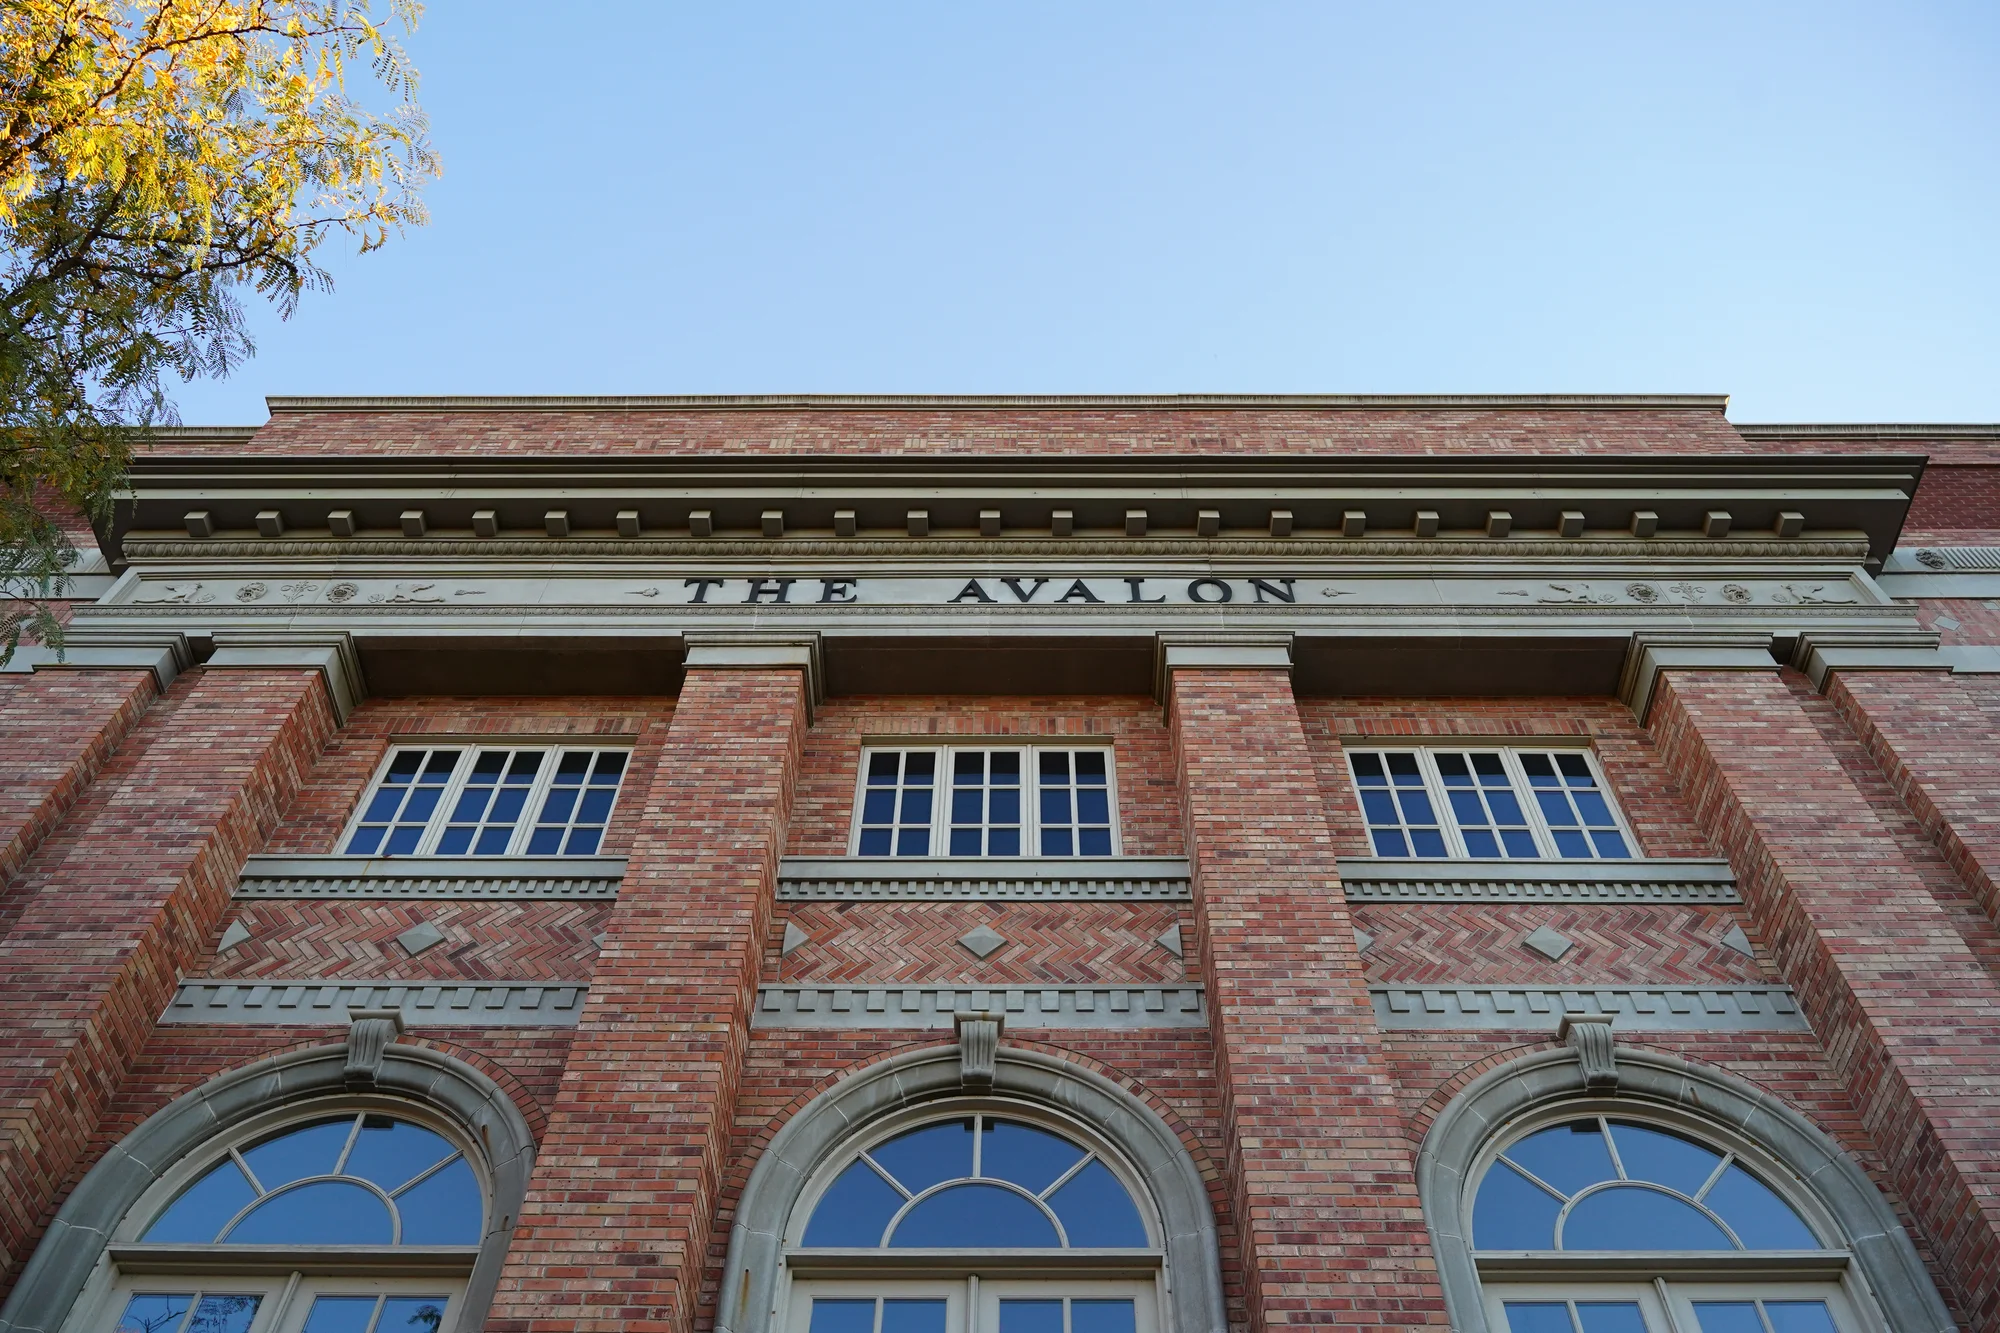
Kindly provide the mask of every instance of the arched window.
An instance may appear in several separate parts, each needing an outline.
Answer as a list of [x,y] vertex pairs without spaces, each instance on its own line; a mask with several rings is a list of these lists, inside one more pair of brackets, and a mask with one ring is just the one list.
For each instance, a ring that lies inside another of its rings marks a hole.
[[793,1280],[781,1327],[795,1333],[1155,1333],[1165,1257],[1158,1220],[1135,1173],[1087,1129],[1032,1107],[993,1100],[889,1121],[831,1158],[804,1194],[787,1230],[785,1265]]
[[1438,1113],[1418,1159],[1419,1186],[1452,1324],[1461,1333],[1873,1333],[1888,1328],[1939,1333],[1955,1327],[1913,1244],[1868,1178],[1838,1144],[1777,1098],[1712,1067],[1670,1053],[1619,1044],[1610,1069],[1598,1064],[1588,1077],[1577,1049],[1544,1049],[1483,1072]]
[[461,1297],[487,1231],[487,1188],[473,1155],[444,1123],[376,1100],[261,1117],[210,1143],[177,1165],[129,1213],[108,1247],[111,1266],[96,1298],[79,1301],[66,1328],[84,1333],[448,1333],[457,1326]]

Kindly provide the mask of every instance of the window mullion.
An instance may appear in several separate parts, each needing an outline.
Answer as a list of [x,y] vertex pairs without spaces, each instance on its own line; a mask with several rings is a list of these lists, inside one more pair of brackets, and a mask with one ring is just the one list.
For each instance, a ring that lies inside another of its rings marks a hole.
[[1024,855],[1039,857],[1041,845],[1039,773],[1038,751],[1031,746],[1022,748],[1022,846]]
[[[560,748],[552,747],[547,762],[539,766],[535,779],[529,784],[520,817],[510,837],[506,855],[522,855],[532,834],[533,827],[561,758]],[[518,751],[510,751],[507,765],[511,766]],[[499,799],[497,788],[495,802]]]
[[950,805],[954,788],[956,755],[966,747],[946,746],[936,751],[937,761],[933,775],[933,794],[929,856],[949,856],[949,836],[951,825]]
[[1500,751],[1509,779],[1523,804],[1532,834],[1543,859],[1560,859],[1561,853],[1556,844],[1535,791],[1519,761],[1519,753],[1509,747]]
[[[452,773],[441,793],[437,807],[433,811],[413,855],[430,855],[434,853],[465,786],[477,762],[478,747],[467,747],[461,751]],[[430,754],[440,747],[427,747],[424,763],[427,769]],[[417,777],[421,778],[424,769],[420,768]]]
[[[1463,859],[1469,855],[1459,828],[1455,810],[1451,806],[1439,771],[1435,762],[1433,747],[1421,746],[1415,748],[1414,753],[1442,835],[1446,842],[1448,858]],[[1406,823],[1404,836],[1411,839],[1411,852],[1415,852],[1414,841]]]

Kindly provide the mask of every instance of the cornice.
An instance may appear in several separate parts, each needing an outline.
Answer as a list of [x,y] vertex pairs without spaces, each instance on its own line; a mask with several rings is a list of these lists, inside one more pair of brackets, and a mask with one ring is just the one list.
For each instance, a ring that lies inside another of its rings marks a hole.
[[1207,394],[1051,395],[753,394],[749,395],[490,396],[266,396],[270,413],[292,412],[637,411],[747,411],[1132,410],[1155,411],[1278,410],[1415,410],[1726,411],[1727,394],[1594,395],[1590,394],[1448,395],[1288,394]]
[[1985,439],[2000,438],[2000,423],[1850,423],[1844,424],[1732,423],[1735,430],[1747,440],[1769,439],[1890,440]]

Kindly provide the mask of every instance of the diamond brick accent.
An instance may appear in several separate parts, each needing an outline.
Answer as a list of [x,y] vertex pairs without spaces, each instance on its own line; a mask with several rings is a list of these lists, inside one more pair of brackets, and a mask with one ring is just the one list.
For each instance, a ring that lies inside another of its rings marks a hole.
[[787,921],[785,927],[780,956],[788,956],[811,941],[811,937],[794,922]]
[[444,933],[428,921],[413,926],[397,935],[396,940],[412,957],[443,942],[445,938]]
[[787,905],[787,918],[809,936],[808,944],[784,954],[779,932],[772,933],[764,980],[791,983],[868,981],[913,983],[984,982],[1083,984],[1123,982],[1178,983],[1194,977],[1192,937],[1183,935],[1184,960],[1165,950],[1159,938],[1186,913],[1183,905],[1155,902],[1005,902],[985,905],[985,924],[1003,937],[1008,946],[982,958],[958,941],[970,924],[964,903],[873,902],[837,904],[816,902]]
[[251,939],[251,933],[240,920],[231,923],[223,933],[218,943],[218,952],[226,952]]
[[1574,941],[1543,924],[1528,934],[1522,941],[1527,947],[1554,961],[1559,960],[1574,947]]
[[958,942],[983,960],[1008,943],[1007,939],[989,926],[981,925],[959,937]]
[[1755,958],[1755,949],[1740,925],[1733,925],[1722,937],[1721,942],[1724,946],[1746,957]]

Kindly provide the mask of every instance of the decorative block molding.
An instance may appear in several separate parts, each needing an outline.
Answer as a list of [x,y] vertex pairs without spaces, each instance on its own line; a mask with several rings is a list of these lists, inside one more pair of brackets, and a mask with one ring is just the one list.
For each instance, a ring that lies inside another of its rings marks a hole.
[[348,1027],[357,1011],[399,1010],[407,1027],[572,1027],[577,1023],[588,987],[580,983],[445,983],[377,981],[360,983],[311,980],[270,980],[254,982],[183,981],[159,1022],[170,1025],[223,1025]]
[[1338,864],[1344,894],[1350,903],[1385,902],[1657,903],[1740,903],[1732,872],[1726,860],[1703,858],[1641,860],[1625,862],[1566,860],[1424,860],[1341,858]]
[[1389,1030],[1548,1030],[1565,1017],[1609,1015],[1619,1031],[1810,1031],[1788,986],[1715,987],[1655,987],[1651,986],[1547,987],[1473,985],[1456,987],[1374,986],[1369,990],[1379,1025]]
[[781,901],[990,900],[1187,900],[1190,896],[1187,858],[1133,857],[1083,858],[821,858],[787,857],[781,861],[778,896]]
[[870,1029],[875,1028],[952,1030],[959,1015],[1002,1014],[1009,1029],[1046,1028],[1130,1029],[1206,1027],[1208,1020],[1201,985],[925,986],[856,984],[850,985],[761,985],[753,1027],[764,1028]]
[[249,856],[234,895],[242,899],[616,899],[627,859],[616,856],[566,857],[561,858],[274,856]]

